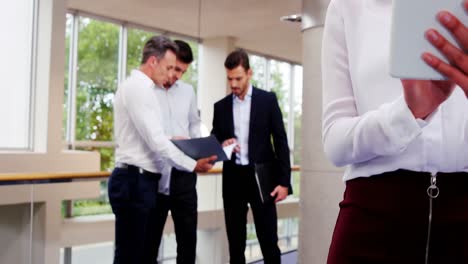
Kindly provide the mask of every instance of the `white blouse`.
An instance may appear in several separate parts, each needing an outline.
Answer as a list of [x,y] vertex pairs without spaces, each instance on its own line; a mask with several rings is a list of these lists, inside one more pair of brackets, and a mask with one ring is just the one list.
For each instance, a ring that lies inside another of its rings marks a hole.
[[347,166],[343,180],[369,176],[399,169],[430,172],[445,172],[468,171],[468,100],[458,86],[449,99],[425,120],[418,120],[414,118],[403,97],[403,88],[400,80],[389,76],[389,48],[391,24],[391,0],[331,0],[327,13],[323,38],[322,62],[323,82],[323,113],[322,136],[326,156],[337,166]]

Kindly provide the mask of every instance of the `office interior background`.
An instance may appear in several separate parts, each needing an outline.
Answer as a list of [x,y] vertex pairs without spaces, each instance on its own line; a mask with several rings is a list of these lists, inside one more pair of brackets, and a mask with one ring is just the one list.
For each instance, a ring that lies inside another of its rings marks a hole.
[[[320,57],[323,22],[328,0],[131,0],[16,0],[0,2],[0,26],[1,30],[0,69],[3,84],[0,89],[0,224],[0,264],[52,264],[111,263],[113,254],[114,220],[108,201],[106,190],[107,178],[114,165],[113,116],[112,108],[113,96],[118,84],[139,64],[141,49],[149,36],[162,34],[189,42],[195,54],[195,61],[183,78],[195,88],[205,136],[211,129],[213,104],[229,93],[223,63],[227,54],[236,48],[248,50],[254,75],[252,82],[258,87],[276,93],[282,111],[291,150],[293,195],[278,205],[278,231],[280,248],[285,253],[294,252],[298,263],[324,263],[343,190],[342,169],[333,167],[324,157],[321,140],[321,86]],[[197,263],[227,263],[228,256],[221,197],[221,163],[212,172],[198,176],[199,208]],[[161,263],[175,263],[176,246],[172,221],[168,219],[160,252]],[[253,224],[249,224],[246,257],[253,263],[262,258]]]

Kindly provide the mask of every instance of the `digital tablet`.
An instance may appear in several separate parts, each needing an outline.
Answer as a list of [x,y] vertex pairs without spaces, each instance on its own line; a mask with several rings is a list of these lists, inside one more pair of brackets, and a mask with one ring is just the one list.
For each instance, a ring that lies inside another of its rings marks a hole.
[[468,24],[468,15],[464,10],[462,4],[463,0],[393,0],[392,22],[390,52],[390,75],[397,78],[408,79],[424,79],[441,80],[445,77],[433,69],[422,60],[421,56],[423,52],[430,52],[447,62],[443,55],[426,40],[424,34],[427,29],[434,28],[453,44],[458,45],[450,34],[438,21],[436,16],[439,11],[445,10],[450,12],[459,18],[462,23]]

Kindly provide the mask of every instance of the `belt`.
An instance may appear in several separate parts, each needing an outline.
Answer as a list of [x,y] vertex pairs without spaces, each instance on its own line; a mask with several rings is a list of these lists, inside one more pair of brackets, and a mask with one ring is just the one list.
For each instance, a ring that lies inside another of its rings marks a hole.
[[240,164],[238,164],[234,163],[234,166],[238,168],[254,168],[255,166],[251,164],[244,165]]
[[117,162],[115,165],[116,168],[124,169],[128,169],[130,171],[136,171],[140,174],[145,175],[157,177],[161,177],[161,174],[148,171],[140,167],[134,165],[123,163]]

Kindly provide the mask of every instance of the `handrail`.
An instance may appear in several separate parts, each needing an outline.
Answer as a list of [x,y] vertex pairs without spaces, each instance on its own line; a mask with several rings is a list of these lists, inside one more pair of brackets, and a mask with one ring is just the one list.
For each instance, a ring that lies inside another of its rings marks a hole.
[[97,171],[95,172],[65,172],[43,173],[0,173],[0,182],[15,181],[33,181],[54,180],[82,179],[105,178],[110,176],[110,172],[106,171]]
[[[54,181],[61,180],[87,179],[94,179],[105,178],[109,177],[111,172],[105,171],[98,171],[96,172],[65,172],[43,173],[0,173],[0,182],[4,182],[39,181],[45,181],[50,180]],[[222,173],[222,168],[215,168],[205,173],[199,173],[202,175],[207,175],[218,174]],[[290,169],[293,171],[300,171],[300,166],[294,166]]]

